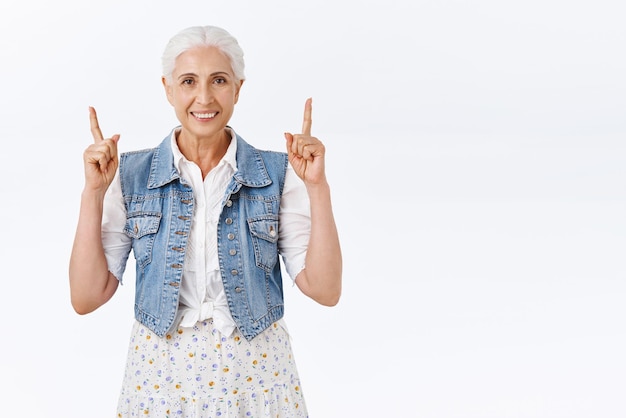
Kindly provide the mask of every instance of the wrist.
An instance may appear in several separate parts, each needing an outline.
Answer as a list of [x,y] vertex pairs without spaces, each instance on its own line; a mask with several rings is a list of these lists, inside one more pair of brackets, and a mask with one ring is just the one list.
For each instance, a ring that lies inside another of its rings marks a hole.
[[81,200],[86,201],[91,201],[102,202],[106,194],[106,189],[103,190],[98,188],[93,188],[85,187],[81,194]]
[[330,187],[327,181],[324,179],[323,181],[315,183],[306,183],[306,188],[310,199],[314,199],[320,197],[326,198],[330,196]]

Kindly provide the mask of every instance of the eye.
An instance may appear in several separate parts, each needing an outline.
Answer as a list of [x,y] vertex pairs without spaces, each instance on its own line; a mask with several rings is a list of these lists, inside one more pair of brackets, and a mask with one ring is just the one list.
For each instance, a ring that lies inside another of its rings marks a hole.
[[217,77],[214,81],[215,84],[223,84],[227,83],[227,79],[223,77]]
[[194,82],[194,80],[190,78],[186,78],[188,79],[183,79],[181,83],[181,84],[186,85],[192,85]]

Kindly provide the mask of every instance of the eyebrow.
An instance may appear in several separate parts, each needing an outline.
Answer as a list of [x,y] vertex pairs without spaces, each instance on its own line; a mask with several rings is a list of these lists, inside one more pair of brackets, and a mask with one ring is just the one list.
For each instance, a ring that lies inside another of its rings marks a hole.
[[[218,71],[213,73],[212,74],[211,72],[210,77],[213,77],[219,75],[225,75],[229,77],[233,77],[228,72],[222,71]],[[177,79],[179,79],[189,77],[197,77],[199,76],[195,73],[189,72],[191,73],[185,73],[178,76]]]

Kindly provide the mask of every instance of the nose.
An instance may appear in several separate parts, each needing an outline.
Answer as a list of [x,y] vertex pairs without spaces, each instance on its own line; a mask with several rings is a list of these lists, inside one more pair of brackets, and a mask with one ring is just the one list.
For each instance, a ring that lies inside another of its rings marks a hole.
[[196,102],[199,104],[208,104],[212,102],[213,100],[213,93],[210,84],[206,83],[208,84],[203,83],[203,84],[199,86],[197,91],[196,98]]

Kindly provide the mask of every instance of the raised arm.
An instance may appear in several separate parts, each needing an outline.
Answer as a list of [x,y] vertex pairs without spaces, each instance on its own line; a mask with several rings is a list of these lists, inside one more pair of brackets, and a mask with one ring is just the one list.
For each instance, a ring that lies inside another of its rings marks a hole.
[[302,292],[322,305],[333,306],[337,304],[341,295],[342,281],[342,257],[340,245],[332,208],[330,187],[325,176],[325,148],[322,142],[311,135],[312,115],[312,101],[309,97],[305,104],[303,127],[301,134],[285,133],[288,154],[290,163],[299,177],[304,181],[310,199],[311,213],[311,231],[305,264],[305,269],[300,272],[296,278],[296,283]]
[[69,275],[71,302],[75,311],[80,314],[85,314],[93,311],[108,301],[114,294],[118,286],[118,280],[109,272],[102,244],[101,229],[104,196],[115,175],[118,165],[117,143],[119,139],[119,135],[104,139],[98,123],[97,115],[94,108],[90,107],[89,112],[91,131],[94,141],[85,151],[83,155],[85,178],[85,183],[81,198],[79,217],[69,264]]

